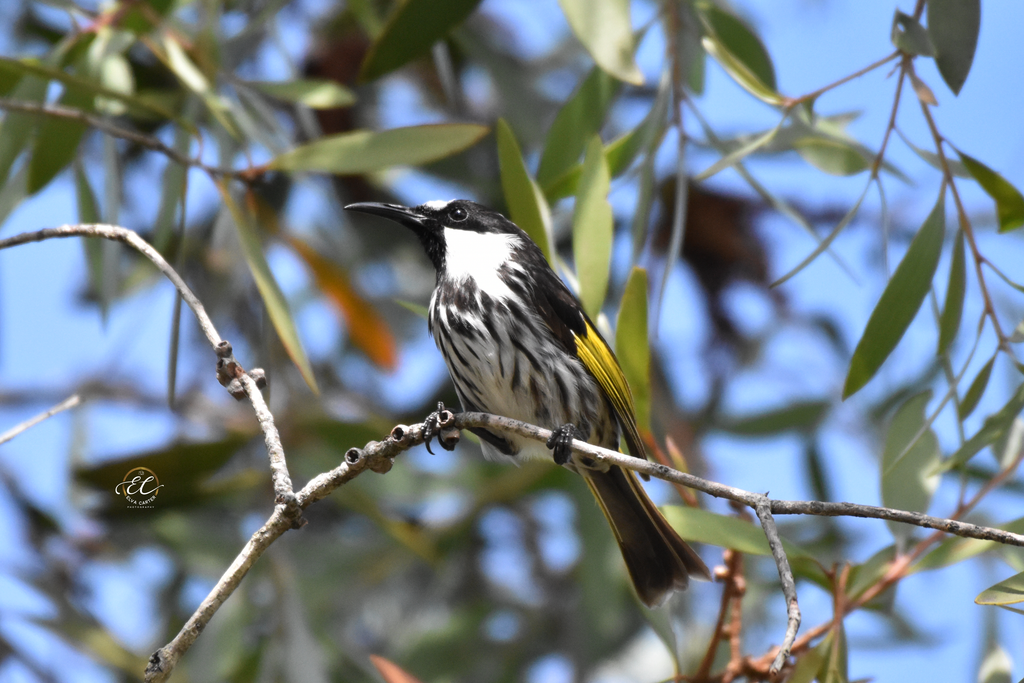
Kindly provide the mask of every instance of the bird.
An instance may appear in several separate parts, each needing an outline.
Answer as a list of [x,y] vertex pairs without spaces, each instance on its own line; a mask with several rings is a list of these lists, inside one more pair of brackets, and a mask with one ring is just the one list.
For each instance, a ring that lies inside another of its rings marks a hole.
[[697,553],[682,540],[653,503],[633,472],[571,451],[573,438],[610,449],[619,450],[621,433],[632,457],[646,458],[646,450],[638,430],[631,391],[616,358],[577,299],[548,264],[541,250],[523,230],[499,213],[468,199],[430,201],[415,207],[386,203],[362,202],[347,205],[344,209],[385,218],[413,231],[436,271],[436,282],[428,307],[428,328],[445,361],[463,409],[500,415],[552,430],[547,444],[513,435],[475,427],[485,457],[492,460],[519,462],[525,458],[544,457],[581,474],[610,525],[639,600],[650,608],[664,604],[669,596],[688,587],[690,577],[709,581],[712,575]]

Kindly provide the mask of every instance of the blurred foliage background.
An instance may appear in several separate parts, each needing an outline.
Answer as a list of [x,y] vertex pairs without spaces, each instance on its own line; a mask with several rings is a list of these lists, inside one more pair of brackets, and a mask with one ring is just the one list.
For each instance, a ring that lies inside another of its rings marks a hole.
[[[801,1],[772,6],[692,0],[118,1],[6,2],[0,65],[0,237],[63,223],[108,222],[136,229],[184,275],[244,365],[268,370],[270,402],[297,485],[338,464],[346,450],[457,401],[421,316],[434,276],[412,234],[342,213],[348,202],[471,198],[506,212],[538,241],[629,363],[642,421],[666,464],[779,497],[879,503],[1021,530],[1022,367],[1016,354],[1024,335],[1020,108],[1014,8],[962,0],[921,0],[913,7]],[[452,453],[409,452],[386,476],[365,474],[306,512],[307,526],[284,536],[258,563],[172,675],[178,681],[379,681],[368,655],[383,655],[423,681],[622,681],[763,679],[764,657],[781,638],[786,617],[776,574],[747,515],[653,481],[649,489],[685,537],[700,541],[708,565],[723,563],[722,546],[735,548],[729,567],[746,595],[722,602],[722,585],[697,584],[662,610],[647,611],[632,595],[611,536],[578,477],[543,462],[511,468],[484,462],[471,439]],[[214,357],[171,288],[143,258],[118,244],[76,239],[0,251],[0,418],[5,429],[77,391],[85,406],[48,420],[0,449],[0,681],[136,680],[152,651],[172,637],[274,505],[265,448],[250,406],[233,402],[214,380]],[[1011,679],[1021,676],[1021,551],[866,520],[779,519],[798,577],[805,624],[788,681]],[[164,485],[152,510],[129,509],[113,489],[130,468],[150,467]]]

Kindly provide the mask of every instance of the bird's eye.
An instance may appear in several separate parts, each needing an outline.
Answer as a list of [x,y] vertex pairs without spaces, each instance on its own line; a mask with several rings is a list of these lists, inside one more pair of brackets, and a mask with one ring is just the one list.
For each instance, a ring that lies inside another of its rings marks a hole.
[[468,217],[468,213],[465,208],[459,207],[454,207],[449,213],[449,218],[454,222],[460,222],[465,221]]

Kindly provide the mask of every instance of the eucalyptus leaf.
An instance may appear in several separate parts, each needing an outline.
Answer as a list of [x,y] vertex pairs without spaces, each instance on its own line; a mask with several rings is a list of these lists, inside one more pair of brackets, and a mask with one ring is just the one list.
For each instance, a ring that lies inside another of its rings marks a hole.
[[989,381],[995,360],[994,355],[981,369],[970,385],[959,405],[959,419],[962,421],[972,414],[985,390]]
[[731,418],[721,421],[716,427],[730,433],[747,436],[766,436],[792,430],[803,431],[811,431],[824,419],[830,408],[829,401],[801,401],[777,409],[742,417]]
[[[865,187],[857,201],[824,239],[820,241],[818,245],[812,252],[793,268],[770,285],[774,289],[799,273],[811,263],[822,253],[826,251],[834,240],[853,219],[857,215],[870,187],[870,181]],[[794,216],[800,216],[796,212],[790,212]]]
[[994,585],[984,591],[976,597],[975,602],[981,605],[1010,605],[1024,602],[1024,572],[1017,574]]
[[270,81],[251,82],[247,84],[276,99],[299,103],[314,109],[327,109],[350,106],[356,101],[355,95],[348,89],[333,81],[322,79],[316,80],[308,79],[274,82]]
[[573,32],[590,54],[596,64],[609,74],[622,81],[636,85],[643,85],[644,78],[634,59],[634,38],[630,16],[630,0],[559,0],[559,4]]
[[537,172],[537,182],[547,191],[549,186],[578,162],[589,142],[600,131],[609,108],[620,89],[620,84],[603,70],[595,66],[558,112],[547,133]]
[[521,155],[520,149],[511,128],[503,119],[499,119],[496,125],[496,133],[501,181],[511,220],[526,232],[541,249],[550,265],[554,266],[553,251],[553,241],[550,210],[544,197],[535,181],[530,176]]
[[898,10],[895,13],[892,25],[891,38],[893,44],[902,51],[910,55],[922,55],[930,57],[935,56],[935,49],[932,43],[927,30],[913,17]]
[[[87,129],[86,123],[59,117],[45,117],[40,124],[33,142],[33,147],[29,163],[28,190],[29,194],[34,194],[47,185],[51,180],[74,160],[80,142]],[[77,109],[86,109],[92,106],[92,98],[78,90],[67,90],[61,98],[61,105]]]
[[931,285],[941,252],[945,230],[944,186],[935,206],[918,232],[882,294],[870,318],[852,357],[843,392],[844,399],[854,394],[872,378],[899,342],[917,313]]
[[[925,409],[932,394],[930,390],[909,398],[895,413],[888,428],[882,457],[881,480],[881,495],[885,507],[925,513],[940,479],[934,470],[940,459],[940,453],[938,439],[930,427],[925,428]],[[913,533],[914,527],[896,522],[886,521],[898,545],[905,543]]]
[[651,398],[650,375],[650,349],[648,335],[648,280],[646,270],[635,265],[627,279],[620,305],[616,327],[615,352],[632,394],[637,424],[642,434],[650,431],[650,404]]
[[967,170],[987,194],[991,196],[996,202],[1000,233],[1008,232],[1024,226],[1024,196],[1002,176],[981,162],[957,150],[962,162]]
[[288,304],[266,260],[256,226],[234,199],[225,185],[218,182],[218,188],[225,207],[229,212],[237,231],[239,242],[271,321],[286,351],[299,370],[307,384],[314,393],[320,393],[310,364],[303,347]]
[[752,94],[771,104],[778,104],[783,100],[778,93],[774,68],[769,53],[755,33],[741,20],[712,2],[699,2],[696,6],[705,26],[706,34],[702,40],[705,49],[727,72],[738,83]]
[[474,124],[434,124],[391,129],[378,132],[360,130],[325,137],[281,154],[270,162],[269,169],[296,172],[320,172],[344,175],[356,175],[380,171],[396,166],[414,166],[438,160],[464,150],[479,141],[488,131],[487,127]]
[[967,462],[983,449],[1001,439],[1011,427],[1014,421],[1024,408],[1024,384],[1021,384],[1003,407],[997,412],[987,417],[978,432],[964,443],[952,456],[935,468],[935,472],[945,472],[960,466]]
[[841,140],[818,137],[806,137],[794,142],[795,149],[802,158],[820,170],[832,175],[843,176],[854,175],[870,168],[872,162],[863,155],[852,145]]
[[[82,240],[85,253],[90,285],[97,296],[100,307],[102,320],[106,323],[109,304],[109,294],[104,286],[104,264],[102,244],[103,240],[94,238],[87,238]],[[89,224],[101,222],[101,215],[95,194],[89,182],[80,159],[74,163],[74,175],[79,223]]]
[[610,176],[599,136],[594,136],[587,148],[573,216],[573,249],[577,275],[580,283],[579,292],[583,308],[592,319],[596,319],[603,305],[608,284],[613,234],[613,213],[607,198],[610,185]]
[[413,60],[428,53],[433,44],[446,38],[451,31],[467,19],[481,0],[405,0],[396,4],[383,29],[373,42],[361,66],[360,78],[363,82],[374,80],[391,72]]
[[935,60],[940,74],[953,93],[958,95],[966,80],[971,68],[977,44],[980,27],[981,4],[979,0],[929,0],[927,7],[928,34],[935,49]]
[[958,231],[953,251],[945,300],[939,323],[938,355],[942,355],[946,352],[959,331],[962,314],[966,284],[966,270],[965,239],[962,231]]

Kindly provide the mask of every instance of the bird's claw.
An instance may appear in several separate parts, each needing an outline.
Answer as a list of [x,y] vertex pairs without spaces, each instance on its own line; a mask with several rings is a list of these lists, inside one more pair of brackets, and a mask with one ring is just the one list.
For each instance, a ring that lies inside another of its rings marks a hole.
[[444,407],[443,402],[438,402],[437,410],[428,415],[424,422],[424,441],[427,451],[432,455],[434,454],[430,445],[435,436],[439,445],[447,451],[452,451],[458,442],[460,435],[459,430],[452,427],[455,415]]
[[575,426],[569,422],[555,429],[545,445],[553,451],[553,456],[555,463],[561,466],[569,462],[572,455],[572,451],[571,446],[573,439],[578,439],[583,440],[583,436]]

